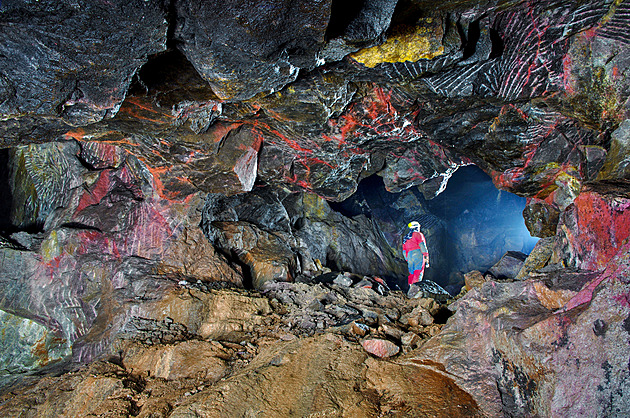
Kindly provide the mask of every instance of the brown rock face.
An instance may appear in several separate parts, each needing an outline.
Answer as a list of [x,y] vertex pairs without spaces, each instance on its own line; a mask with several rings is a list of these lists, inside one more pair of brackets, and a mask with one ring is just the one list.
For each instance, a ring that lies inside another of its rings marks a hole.
[[456,382],[473,397],[483,411],[491,416],[574,416],[586,413],[604,416],[630,413],[630,404],[623,396],[630,383],[627,372],[629,332],[626,325],[630,316],[630,307],[626,302],[630,287],[627,278],[630,261],[627,243],[602,273],[569,273],[562,270],[538,276],[536,280],[507,283],[493,283],[471,291],[456,303],[456,313],[440,334],[425,344],[414,357],[418,360],[430,360],[443,364],[447,372],[457,376]]
[[[409,312],[430,301],[404,298],[401,293],[382,297],[370,289],[337,287],[326,288],[329,305],[338,307],[330,310],[330,316],[340,321],[335,327],[324,326],[313,333],[306,324],[296,325],[296,315],[318,309],[313,302],[322,300],[322,286],[277,283],[278,289],[292,296],[293,301],[282,303],[278,292],[272,299],[273,311],[265,311],[257,295],[227,290],[209,292],[191,291],[188,298],[184,292],[173,292],[170,302],[152,306],[156,311],[141,313],[143,320],[136,319],[134,328],[128,327],[112,347],[106,362],[95,362],[81,369],[22,383],[0,398],[0,412],[11,416],[38,417],[95,415],[99,416],[182,417],[192,415],[219,417],[256,415],[265,417],[323,415],[356,417],[399,416],[482,416],[471,396],[460,389],[439,365],[405,360],[377,360],[369,356],[338,315],[342,306],[348,308],[341,295],[352,297],[352,305],[362,310],[366,319],[375,315],[376,322],[366,327],[374,334],[401,334],[407,326],[399,321],[379,325],[386,317],[376,304],[372,308],[379,313],[369,311],[372,300],[380,299],[380,305],[388,308],[387,318],[395,318],[395,308]],[[253,308],[264,320],[245,332],[214,334],[214,339],[204,339],[198,334],[193,338],[195,313],[209,312],[216,329],[231,329],[233,319],[240,316],[239,322],[245,324]],[[404,339],[415,346],[420,345],[423,338],[409,331]],[[391,352],[396,345],[382,339],[372,339]],[[170,316],[159,322],[147,318],[166,313]],[[340,299],[333,302],[333,294]],[[286,327],[296,334],[289,334]]]
[[481,287],[487,280],[486,279],[481,272],[477,271],[473,271],[464,275],[465,283],[466,290],[470,290]]
[[225,360],[230,358],[230,354],[221,344],[195,340],[190,340],[168,345],[158,345],[147,347],[138,343],[130,343],[119,348],[124,354],[122,364],[127,371],[132,374],[169,380],[176,380],[188,378],[192,378],[209,383],[217,381],[227,373],[228,367]]

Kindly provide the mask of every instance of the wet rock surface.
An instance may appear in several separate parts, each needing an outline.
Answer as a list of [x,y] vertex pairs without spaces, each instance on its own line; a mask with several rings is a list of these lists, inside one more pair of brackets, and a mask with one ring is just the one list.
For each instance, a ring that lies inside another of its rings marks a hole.
[[623,177],[624,138],[628,91],[626,38],[615,29],[627,24],[627,4],[593,0],[579,7],[573,3],[551,2],[532,4],[493,2],[467,6],[448,2],[438,8],[422,3],[379,1],[343,6],[326,0],[302,7],[280,0],[258,7],[248,4],[218,3],[210,7],[194,1],[93,4],[89,2],[6,2],[2,3],[4,74],[0,87],[3,119],[0,125],[6,145],[66,139],[106,141],[117,144],[149,163],[167,189],[180,190],[182,180],[208,193],[223,183],[227,194],[247,191],[256,179],[310,190],[335,201],[350,197],[361,177],[378,172],[391,192],[419,185],[429,195],[437,194],[457,166],[472,162],[483,168],[502,189],[545,200],[553,192],[556,206],[567,207],[584,181]]
[[522,268],[527,255],[516,251],[510,251],[503,255],[497,264],[491,267],[488,271],[488,273],[499,279],[514,279]]
[[3,115],[3,144],[16,146],[23,137],[22,132],[34,130],[64,133],[71,126],[82,126],[114,116],[120,108],[134,75],[147,61],[149,56],[165,50],[168,26],[160,2],[154,1],[119,1],[107,3],[96,3],[88,1],[62,2],[47,1],[35,3],[24,1],[9,1],[2,4],[1,59],[2,77],[0,83],[0,111]]
[[392,279],[404,275],[406,264],[396,249],[384,239],[377,224],[366,216],[348,217],[334,211],[324,199],[309,193],[289,193],[283,189],[260,188],[251,193],[227,198],[221,195],[208,196],[204,210],[202,223],[204,232],[215,245],[227,254],[234,253],[242,263],[249,267],[252,277],[252,285],[259,289],[266,281],[275,280],[291,281],[301,275],[312,277],[322,271],[322,265],[334,270],[349,271],[359,274],[388,276]]

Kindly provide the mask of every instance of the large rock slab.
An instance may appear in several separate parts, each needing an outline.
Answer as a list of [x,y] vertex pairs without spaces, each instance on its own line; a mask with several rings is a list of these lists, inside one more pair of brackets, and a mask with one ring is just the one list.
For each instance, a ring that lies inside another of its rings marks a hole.
[[526,259],[527,255],[520,252],[512,251],[508,251],[497,263],[488,270],[488,272],[498,279],[514,279],[521,269]]
[[604,268],[613,256],[618,253],[630,236],[630,196],[622,187],[621,191],[615,187],[609,193],[602,190],[605,194],[596,193],[598,189],[583,191],[576,200],[562,215],[559,236],[565,246],[559,246],[554,253],[555,260],[563,260],[570,266],[588,270],[599,270]]
[[229,353],[218,343],[213,344],[205,341],[189,340],[169,345],[159,345],[147,347],[140,344],[130,344],[120,348],[125,353],[122,359],[123,367],[131,373],[169,380],[174,380],[194,377],[209,383],[218,380],[226,374],[228,369],[225,359],[230,358]]
[[318,51],[324,44],[326,30],[330,15],[331,1],[318,1],[298,7],[286,0],[274,0],[258,6],[246,1],[239,2],[225,1],[209,4],[196,0],[188,0],[176,3],[178,21],[174,34],[180,43],[179,46],[200,73],[210,84],[221,99],[247,99],[260,92],[276,90],[295,80],[301,68],[315,66]]
[[551,258],[553,253],[553,249],[555,238],[551,237],[547,238],[544,238],[538,241],[532,251],[527,257],[518,273],[514,278],[516,280],[522,280],[527,278],[531,274],[545,267]]
[[508,283],[486,283],[479,289],[470,291],[455,304],[456,312],[440,334],[425,344],[414,358],[441,362],[448,372],[461,377],[455,380],[468,391],[488,416],[522,415],[559,416],[594,415],[624,415],[630,412],[630,404],[622,394],[628,391],[630,384],[626,371],[630,350],[627,325],[630,307],[625,303],[630,287],[627,279],[630,267],[627,242],[601,273],[570,273],[561,271],[542,279]]
[[[259,414],[263,416],[287,416],[291,415],[326,414],[345,416],[368,417],[398,411],[408,415],[443,412],[459,416],[479,416],[479,411],[470,397],[455,385],[448,377],[415,365],[391,364],[369,359],[363,349],[332,334],[297,340],[264,349],[245,369],[215,386],[191,396],[178,406],[172,413],[172,417],[183,417],[192,413],[215,417],[224,416],[226,410],[233,414]],[[370,398],[370,394],[383,398],[378,406]],[[399,384],[391,385],[403,374],[409,376]],[[451,397],[446,401],[445,393],[450,393]]]
[[[35,124],[28,120],[49,122],[48,118],[59,119],[71,125],[84,125],[115,116],[125,97],[133,76],[151,55],[166,49],[167,23],[160,2],[135,0],[104,3],[85,1],[52,1],[36,2],[20,1],[2,2],[0,18],[3,24],[0,33],[0,68],[3,75],[0,79],[0,112],[3,116],[4,126],[8,128],[7,119],[27,129]],[[17,145],[12,141],[3,135],[5,145]]]
[[630,161],[628,157],[630,153],[630,119],[625,119],[620,125],[618,129],[614,131],[611,135],[612,142],[605,161],[601,170],[598,175],[598,179],[630,179]]

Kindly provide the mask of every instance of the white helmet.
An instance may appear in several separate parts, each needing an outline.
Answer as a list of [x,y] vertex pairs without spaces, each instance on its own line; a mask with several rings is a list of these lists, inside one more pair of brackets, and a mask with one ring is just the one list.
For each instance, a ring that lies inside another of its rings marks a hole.
[[415,221],[413,221],[409,223],[408,226],[410,229],[419,230],[421,226],[419,222]]

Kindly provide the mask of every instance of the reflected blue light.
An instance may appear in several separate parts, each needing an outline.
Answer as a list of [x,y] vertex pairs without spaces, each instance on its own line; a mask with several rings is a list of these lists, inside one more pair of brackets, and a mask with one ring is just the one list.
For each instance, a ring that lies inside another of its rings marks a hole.
[[[527,199],[496,189],[489,176],[476,166],[472,165],[459,168],[451,177],[444,192],[433,199],[427,201],[417,187],[413,187],[400,193],[390,193],[386,191],[382,179],[377,176],[368,177],[361,182],[356,193],[345,202],[331,204],[332,208],[347,216],[365,215],[375,221],[390,247],[400,252],[401,238],[408,232],[407,223],[415,219],[422,224],[431,255],[431,267],[425,272],[425,279],[434,281],[456,294],[463,283],[463,274],[475,270],[484,272],[494,265],[508,251],[518,251],[529,254],[539,239],[530,236],[525,224],[522,213]],[[406,277],[398,277],[402,287],[406,285]],[[400,263],[405,263],[400,254]]]

